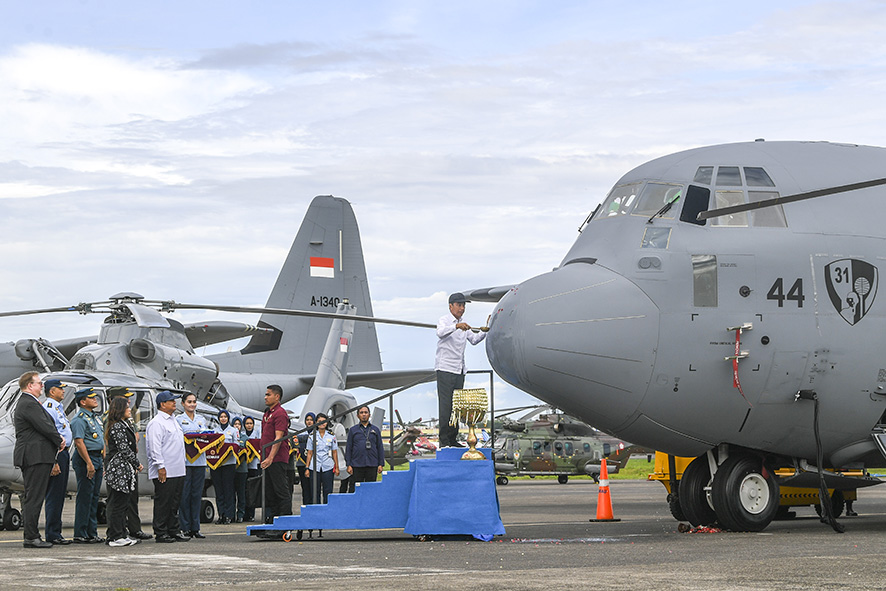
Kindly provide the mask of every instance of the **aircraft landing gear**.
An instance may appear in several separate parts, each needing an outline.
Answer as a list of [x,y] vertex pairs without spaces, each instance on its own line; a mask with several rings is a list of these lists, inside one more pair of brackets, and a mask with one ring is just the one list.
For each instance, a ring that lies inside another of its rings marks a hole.
[[496,484],[503,486],[508,484],[509,480],[507,477],[502,475],[503,476],[498,476],[496,479]]
[[8,531],[14,531],[20,529],[23,523],[20,511],[11,506],[12,493],[2,493],[0,496],[0,521],[0,529],[4,529]]
[[711,494],[717,518],[722,527],[735,531],[762,531],[774,519],[780,504],[779,486],[774,474],[765,464],[761,458],[749,454],[733,453],[718,468],[712,483]]
[[558,483],[561,484],[566,484],[568,481],[568,475],[564,475],[560,474],[562,475],[558,475]]
[[216,513],[212,502],[204,498],[201,502],[200,523],[211,523],[214,521]]
[[709,497],[709,485],[711,481],[711,475],[707,455],[702,455],[693,460],[685,469],[679,484],[678,502],[685,518],[694,526],[710,525],[717,521],[717,516],[711,504]]

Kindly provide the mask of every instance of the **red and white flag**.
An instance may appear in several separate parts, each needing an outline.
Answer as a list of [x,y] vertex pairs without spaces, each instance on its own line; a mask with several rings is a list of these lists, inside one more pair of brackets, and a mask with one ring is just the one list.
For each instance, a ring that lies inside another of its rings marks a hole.
[[345,354],[348,350],[348,339],[344,337],[340,337],[340,351]]
[[310,277],[317,277],[334,278],[334,258],[316,257],[310,257]]

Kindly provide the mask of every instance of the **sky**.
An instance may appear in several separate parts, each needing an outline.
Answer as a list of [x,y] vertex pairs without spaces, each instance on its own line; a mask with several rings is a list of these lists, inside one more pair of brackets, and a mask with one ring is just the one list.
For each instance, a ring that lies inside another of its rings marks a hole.
[[[263,305],[312,197],[329,193],[351,201],[360,227],[375,314],[433,323],[445,312],[448,292],[515,283],[557,267],[585,218],[624,173],[650,159],[698,146],[749,140],[818,140],[883,145],[882,106],[886,101],[886,3],[880,1],[703,3],[699,2],[493,1],[177,2],[44,1],[0,2],[0,310],[52,307],[105,299],[116,292],[135,291],[151,299],[233,305]],[[385,369],[431,368],[436,338],[430,330],[378,327]],[[28,337],[65,338],[97,333],[98,317],[50,316],[0,319],[0,342]],[[396,398],[404,418],[437,416],[434,386],[429,384]],[[526,404],[528,397],[496,379],[496,407]],[[184,322],[216,318],[255,322],[255,318],[193,312],[176,314]],[[469,304],[466,320],[483,325],[492,305]],[[468,366],[489,369],[483,346],[468,348]],[[482,377],[468,379],[468,386],[486,385]]]

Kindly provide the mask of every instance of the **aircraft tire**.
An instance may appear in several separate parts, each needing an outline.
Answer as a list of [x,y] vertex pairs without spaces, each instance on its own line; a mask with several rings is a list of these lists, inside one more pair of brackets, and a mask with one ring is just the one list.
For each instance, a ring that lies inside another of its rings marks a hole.
[[679,483],[678,495],[680,507],[685,518],[693,526],[711,525],[717,521],[717,515],[708,500],[708,494],[705,488],[709,483],[711,478],[706,456],[702,455],[693,460],[686,468]]
[[4,512],[2,522],[3,528],[7,531],[16,531],[22,526],[23,522],[21,513],[17,509],[9,508]]
[[769,525],[778,511],[780,501],[779,486],[773,472],[766,467],[761,458],[743,454],[729,456],[718,469],[713,481],[711,494],[718,520],[722,527],[734,531],[761,531]]
[[211,523],[214,521],[216,513],[212,502],[206,499],[201,500],[200,523]]
[[561,484],[566,484],[568,481],[568,475],[558,475],[558,483]]
[[496,479],[496,483],[499,485],[503,486],[508,484],[509,480],[506,476],[498,476]]
[[673,517],[678,521],[687,521],[685,514],[683,512],[678,496],[669,494],[668,497],[668,503],[669,509]]
[[[833,495],[831,497],[832,511],[834,518],[840,517],[844,511],[845,503],[844,497],[842,491],[835,490]],[[822,517],[822,509],[820,504],[815,504],[814,508],[818,516]]]

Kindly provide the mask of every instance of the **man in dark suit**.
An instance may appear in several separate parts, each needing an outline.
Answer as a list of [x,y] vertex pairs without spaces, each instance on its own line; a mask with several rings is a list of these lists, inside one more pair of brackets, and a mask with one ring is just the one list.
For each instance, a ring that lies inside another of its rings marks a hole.
[[64,441],[47,411],[40,403],[38,399],[42,391],[42,383],[37,372],[31,371],[22,375],[18,381],[22,394],[15,409],[14,422],[16,440],[14,450],[14,464],[22,470],[25,494],[22,503],[24,548],[51,548],[52,544],[41,539],[38,528],[38,523],[51,473],[58,451],[64,449]]

